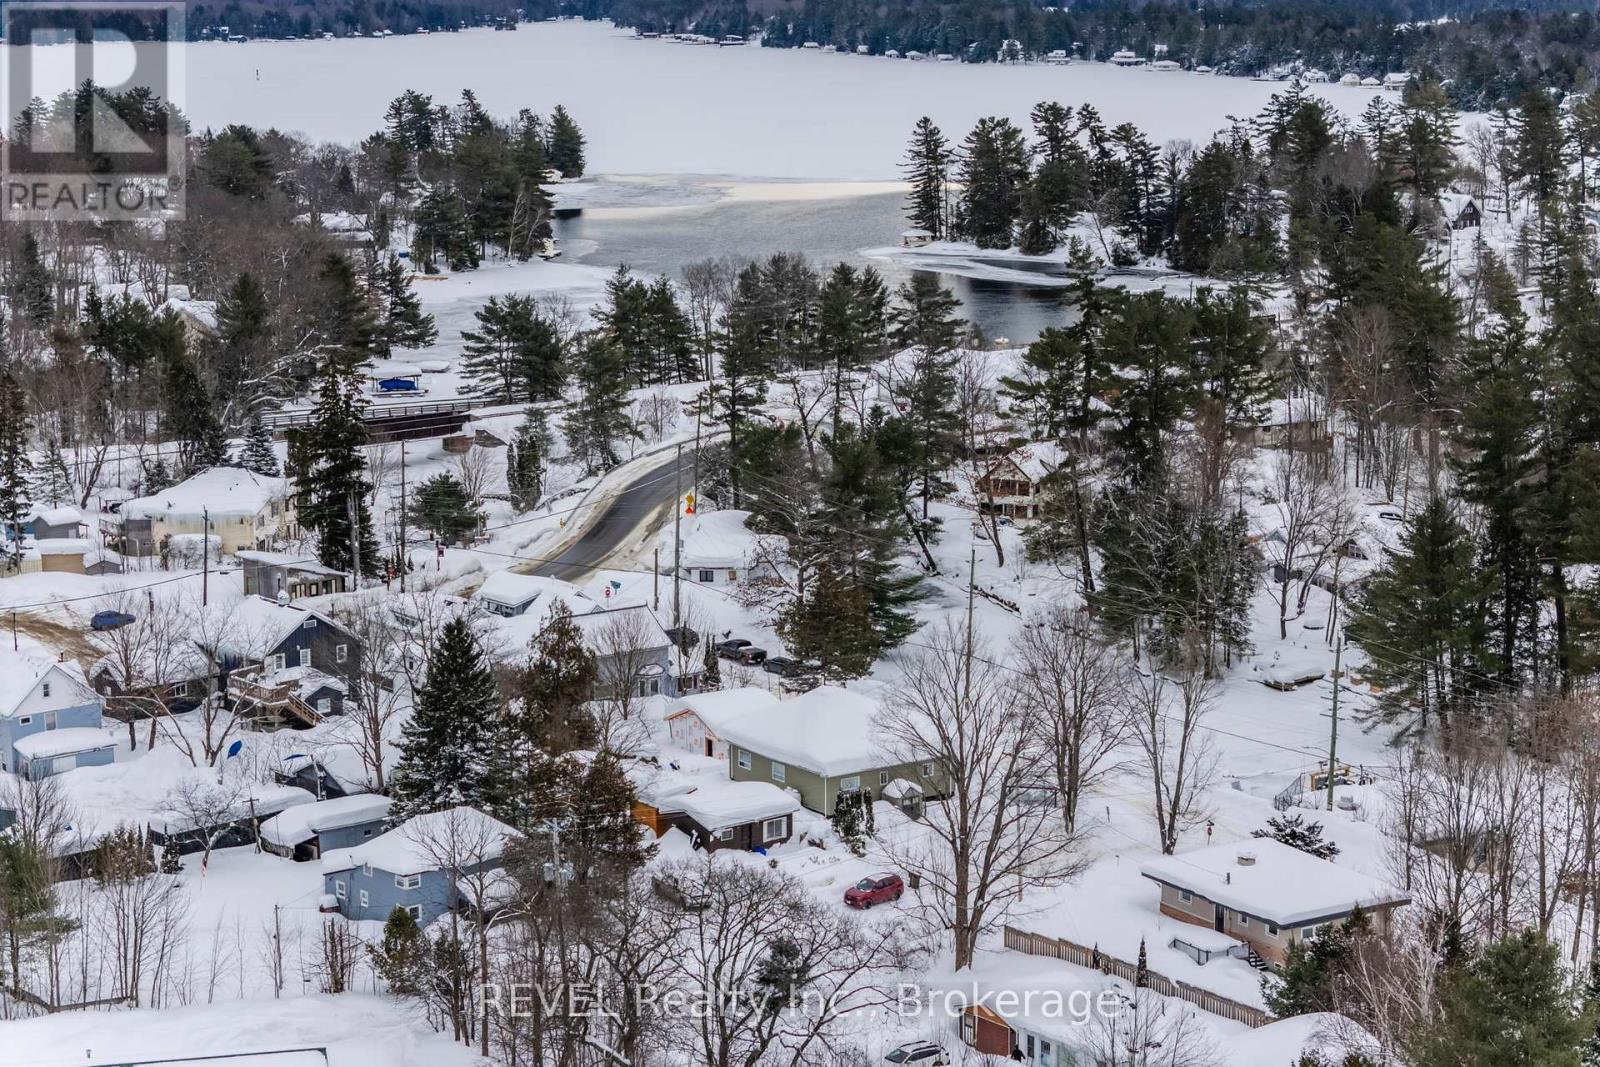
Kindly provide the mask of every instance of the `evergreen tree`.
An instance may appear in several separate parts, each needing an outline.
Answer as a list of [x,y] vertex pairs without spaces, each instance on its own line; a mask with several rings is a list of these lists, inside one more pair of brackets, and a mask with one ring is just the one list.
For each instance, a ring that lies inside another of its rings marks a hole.
[[235,398],[241,407],[249,408],[276,383],[264,379],[261,366],[269,354],[271,310],[265,294],[255,276],[248,272],[241,272],[217,302],[217,331],[209,343],[218,396]]
[[73,502],[75,498],[74,482],[58,444],[53,440],[46,443],[41,464],[36,469],[30,484],[32,502],[43,507],[59,507]]
[[1191,412],[1195,395],[1190,349],[1190,313],[1182,303],[1159,292],[1147,292],[1119,300],[1102,325],[1100,340],[1108,370],[1107,382],[1115,399],[1111,407],[1116,424],[1110,436],[1122,462],[1123,475],[1134,482],[1149,483],[1163,480],[1166,464],[1166,439],[1177,423]]
[[911,351],[909,371],[903,390],[904,415],[916,438],[916,480],[922,501],[921,518],[926,523],[932,498],[945,489],[941,474],[948,466],[957,442],[956,432],[954,354],[966,324],[956,313],[960,302],[931,275],[919,272],[896,290],[897,303],[892,312],[894,344]]
[[901,168],[910,187],[906,214],[913,226],[925,230],[937,241],[948,237],[948,183],[952,152],[942,133],[929,117],[924,116],[917,122]]
[[703,667],[700,677],[700,690],[705,691],[716,691],[721,688],[720,657],[717,655],[713,633],[708,632],[702,635],[701,641],[703,649]]
[[385,922],[380,943],[369,947],[374,968],[390,995],[398,997],[416,996],[424,992],[432,976],[430,945],[412,914],[402,907],[396,905]]
[[755,999],[765,1017],[771,1017],[798,1007],[800,993],[811,981],[806,957],[801,948],[794,940],[786,936],[779,936],[773,943],[758,968],[754,979]]
[[545,458],[549,449],[549,433],[544,412],[539,408],[530,407],[518,429],[516,438],[507,446],[507,489],[515,508],[520,511],[530,510],[537,505],[542,495]]
[[447,472],[432,476],[415,490],[408,505],[407,519],[412,525],[428,531],[442,542],[464,544],[479,525],[482,517],[474,508],[459,480]]
[[19,383],[11,371],[0,369],[0,527],[11,540],[11,554],[14,561],[21,559],[21,527],[30,510],[30,481],[32,466],[28,445],[30,428],[26,399]]
[[1402,536],[1400,549],[1387,557],[1352,608],[1347,632],[1354,643],[1372,642],[1374,653],[1365,669],[1366,676],[1381,689],[1380,706],[1388,719],[1418,709],[1423,727],[1434,713],[1447,725],[1451,713],[1471,703],[1481,685],[1484,633],[1479,603],[1481,595],[1470,538],[1441,498],[1429,501]]
[[1592,956],[1583,987],[1582,1005],[1591,1029],[1580,1045],[1579,1067],[1600,1067],[1600,956]]
[[550,168],[557,172],[562,178],[577,178],[583,175],[585,167],[585,138],[577,124],[563,106],[558,104],[554,108],[549,119],[546,157]]
[[49,268],[45,265],[38,241],[32,232],[26,232],[23,239],[17,272],[12,288],[13,307],[35,328],[44,330],[54,316],[54,282]]
[[240,456],[239,465],[245,469],[265,477],[278,477],[282,471],[273,446],[273,439],[258,410],[252,413],[245,437],[245,444]]
[[1357,909],[1346,921],[1327,926],[1315,937],[1298,939],[1290,944],[1284,964],[1278,973],[1263,975],[1262,984],[1263,999],[1272,1013],[1280,1018],[1312,1013],[1338,1010],[1338,989],[1359,938],[1369,933],[1369,923],[1364,912]]
[[1418,1027],[1406,1044],[1407,1061],[1417,1067],[1498,1067],[1509,1064],[1573,1067],[1579,1063],[1579,1047],[1594,1025],[1573,1003],[1560,962],[1558,947],[1530,928],[1487,946],[1476,960],[1446,972],[1440,983],[1438,1015]]
[[1017,220],[1021,214],[1023,194],[1028,184],[1029,152],[1020,130],[1007,118],[981,118],[965,140],[960,156],[962,187],[962,234],[982,248],[1008,248],[1013,245]]
[[812,577],[805,590],[784,609],[777,620],[777,632],[791,654],[803,660],[820,662],[826,677],[837,680],[860,677],[866,674],[877,659],[882,642],[872,623],[870,592],[840,578],[829,565],[823,563]]
[[442,259],[449,270],[457,272],[478,267],[479,257],[462,203],[458,197],[443,189],[435,188],[424,196],[413,212],[412,259],[427,274],[438,273],[438,260]]
[[856,855],[864,855],[865,834],[862,793],[858,791],[842,792],[836,796],[830,823],[835,835]]
[[1141,937],[1136,962],[1133,984],[1135,988],[1142,988],[1148,986],[1149,976],[1147,953],[1144,937]]
[[159,869],[162,874],[173,875],[181,873],[183,869],[179,847],[175,842],[169,841],[162,848],[160,855]]
[[410,272],[395,255],[391,254],[380,270],[380,275],[383,315],[378,332],[378,351],[386,356],[395,348],[413,349],[428,346],[436,340],[437,331],[433,317],[423,312],[410,278]]
[[1302,814],[1269,817],[1266,829],[1258,829],[1252,832],[1253,837],[1270,838],[1321,859],[1332,860],[1341,851],[1336,843],[1324,840],[1322,824],[1316,822],[1306,823]]
[[1413,78],[1403,93],[1399,119],[1398,144],[1400,155],[1400,177],[1402,184],[1413,190],[1418,197],[1427,200],[1435,199],[1455,172],[1456,114],[1443,88],[1435,82],[1424,82]]
[[394,803],[389,815],[393,826],[415,816],[462,804],[486,807],[495,789],[494,770],[502,764],[505,750],[498,692],[492,670],[464,618],[456,617],[446,623],[428,657],[426,679],[416,695],[414,715],[401,729],[400,758],[389,780]]
[[555,602],[543,627],[530,643],[528,664],[518,671],[512,684],[513,702],[510,719],[512,742],[519,759],[531,759],[536,752],[556,757],[576,749],[592,748],[596,738],[596,724],[584,705],[593,697],[599,670],[595,655],[587,646],[564,601]]
[[586,474],[602,473],[621,463],[618,446],[624,438],[641,436],[632,419],[623,359],[617,348],[602,336],[589,336],[579,343],[572,362],[572,377],[578,392],[577,399],[569,408],[562,426],[571,456],[581,462]]

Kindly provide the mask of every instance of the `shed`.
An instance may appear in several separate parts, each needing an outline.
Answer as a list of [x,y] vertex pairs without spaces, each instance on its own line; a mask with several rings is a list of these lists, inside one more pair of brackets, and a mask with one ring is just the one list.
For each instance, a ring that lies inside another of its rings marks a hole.
[[325,851],[352,847],[381,834],[393,801],[389,797],[368,793],[334,798],[294,807],[267,820],[261,827],[261,841],[264,849],[302,862],[318,858]]

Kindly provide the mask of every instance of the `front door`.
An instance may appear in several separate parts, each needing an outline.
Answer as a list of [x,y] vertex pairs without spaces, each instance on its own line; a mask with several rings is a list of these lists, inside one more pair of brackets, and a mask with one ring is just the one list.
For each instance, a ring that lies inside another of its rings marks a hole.
[[705,750],[705,755],[711,758],[714,754],[714,741],[709,737],[704,740]]
[[1214,905],[1214,927],[1217,932],[1221,932],[1224,930],[1225,916],[1225,909],[1220,905]]

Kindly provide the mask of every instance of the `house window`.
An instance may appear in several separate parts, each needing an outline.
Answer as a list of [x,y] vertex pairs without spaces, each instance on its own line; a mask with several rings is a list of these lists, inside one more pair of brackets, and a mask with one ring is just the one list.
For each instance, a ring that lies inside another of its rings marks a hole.
[[302,628],[307,630],[315,628],[316,622],[315,618],[308,618],[302,623]]
[[348,656],[348,649],[346,644],[342,643],[336,646],[335,653],[336,662],[341,663],[347,662]]
[[421,880],[420,874],[413,874],[411,875],[396,875],[394,880],[397,889],[406,890],[410,890],[420,888]]
[[738,577],[736,569],[729,568],[726,573],[727,579],[730,582],[736,582]]
[[1240,912],[1235,912],[1238,925],[1242,928],[1248,928],[1250,925],[1250,918],[1247,914]]
[[309,648],[302,648],[298,650],[298,662],[300,667],[309,667],[311,664],[311,652]]
[[717,841],[729,841],[733,840],[734,832],[732,827],[727,827],[718,830],[713,836]]
[[367,890],[363,889],[359,891],[359,902],[361,907],[365,908],[369,906],[369,895]]
[[183,697],[187,695],[188,691],[188,682],[178,682],[173,684],[172,689],[172,695],[176,697]]
[[781,817],[765,820],[762,825],[762,834],[764,842],[770,842],[782,839],[787,835],[787,817]]
[[319,715],[326,716],[331,714],[331,697],[320,697],[316,703],[316,708]]
[[[737,763],[740,769],[745,770],[750,770],[752,765],[751,755],[748,751],[742,750],[738,750]],[[23,720],[25,724],[27,720]]]
[[286,665],[286,657],[284,653],[278,653],[271,656],[272,669],[275,671],[282,671]]
[[338,879],[335,883],[335,897],[342,900],[347,898],[347,887],[345,882]]
[[924,778],[931,778],[933,775],[933,768],[934,766],[932,762],[923,762],[919,769],[920,776]]
[[714,571],[707,569],[700,569],[698,579],[702,583],[712,583],[714,580]]
[[373,833],[373,829],[369,827],[370,828],[365,828],[362,832],[362,836],[365,838],[371,837]]
[[372,877],[372,868],[370,863],[364,863],[362,867],[362,874],[366,877]]
[[48,699],[51,695],[51,683],[47,681],[42,684],[42,696]]
[[1189,890],[1180,888],[1179,893],[1180,900],[1184,903],[1192,903],[1193,899],[1193,893]]
[[45,712],[45,730],[52,731],[57,729],[59,724],[58,717],[58,713],[54,711]]
[[878,777],[878,783],[880,787],[886,786],[890,782],[889,772],[885,771],[880,771]]
[[24,716],[18,719],[19,726],[27,726],[32,724],[33,720],[31,716]]
[[1266,927],[1267,933],[1271,936],[1278,936],[1279,932],[1279,927],[1273,923],[1267,923]]
[[405,912],[409,914],[412,918],[420,923],[422,919],[422,909],[421,905],[410,905],[404,907]]
[[786,781],[786,769],[783,764],[776,762],[771,762],[771,778],[775,781],[782,782]]
[[841,792],[858,792],[860,789],[860,776],[848,776],[840,779],[839,787]]

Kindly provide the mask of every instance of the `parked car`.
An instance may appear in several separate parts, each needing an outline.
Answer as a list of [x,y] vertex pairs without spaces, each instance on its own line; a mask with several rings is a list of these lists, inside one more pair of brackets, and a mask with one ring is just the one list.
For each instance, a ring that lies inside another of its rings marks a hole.
[[862,879],[844,892],[844,903],[849,906],[864,909],[883,903],[897,901],[904,892],[904,884],[900,876],[890,873],[881,873]]
[[92,630],[99,631],[105,631],[114,630],[133,623],[137,620],[134,615],[124,612],[113,610],[101,610],[92,616],[90,624]]
[[657,874],[652,877],[652,887],[658,896],[688,911],[703,911],[710,905],[709,895],[700,890],[686,886],[678,876],[671,874]]
[[719,657],[727,659],[737,659],[740,650],[753,644],[748,639],[734,638],[719,642],[715,647]]
[[738,662],[745,665],[759,665],[764,663],[768,656],[767,650],[754,646],[748,645],[739,649],[733,658]]
[[929,1041],[914,1041],[900,1045],[885,1055],[885,1061],[894,1064],[907,1064],[913,1067],[947,1067],[950,1061],[941,1047]]
[[815,668],[803,662],[787,657],[778,656],[766,658],[762,663],[762,669],[768,673],[779,675],[785,678],[795,678],[813,672]]

